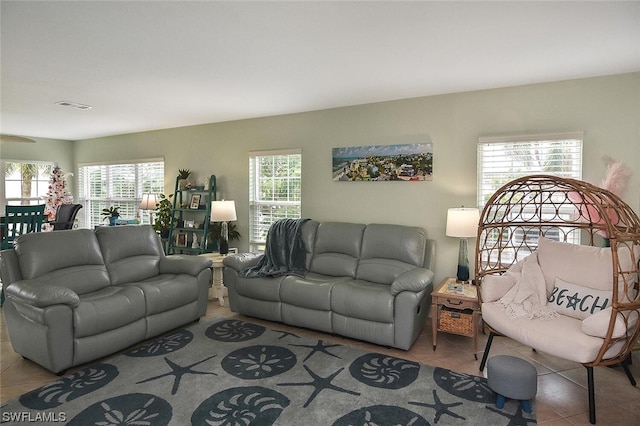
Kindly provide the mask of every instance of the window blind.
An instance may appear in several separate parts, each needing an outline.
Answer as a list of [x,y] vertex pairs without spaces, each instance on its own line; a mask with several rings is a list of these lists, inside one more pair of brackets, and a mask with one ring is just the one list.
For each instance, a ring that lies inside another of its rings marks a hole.
[[477,150],[478,174],[478,186],[477,190],[478,206],[482,208],[493,193],[499,188],[511,180],[524,176],[536,174],[548,174],[577,179],[582,179],[582,157],[583,135],[580,131],[571,133],[498,137],[484,137],[479,139]]
[[281,218],[301,218],[301,188],[302,162],[300,150],[288,150],[280,152],[276,151],[250,153],[250,174],[249,227],[250,251],[256,252],[263,251],[268,231],[271,225]]
[[139,206],[143,193],[147,192],[159,194],[164,192],[164,160],[148,161],[137,163],[111,164],[98,164],[80,165],[78,181],[79,191],[79,202],[84,205],[79,214],[80,226],[91,228],[102,223],[105,219],[101,215],[102,209],[112,206],[119,207],[119,211],[123,219],[132,219],[138,216]]

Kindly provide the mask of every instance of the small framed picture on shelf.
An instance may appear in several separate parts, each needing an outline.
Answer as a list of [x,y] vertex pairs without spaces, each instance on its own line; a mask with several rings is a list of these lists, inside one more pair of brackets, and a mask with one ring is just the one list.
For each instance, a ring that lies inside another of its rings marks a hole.
[[194,194],[191,196],[190,209],[198,209],[199,207],[201,196],[201,194]]
[[196,228],[194,220],[185,220],[184,223],[184,228]]
[[187,243],[187,233],[185,232],[178,232],[177,234],[176,232],[175,242],[175,246],[180,247],[186,247]]

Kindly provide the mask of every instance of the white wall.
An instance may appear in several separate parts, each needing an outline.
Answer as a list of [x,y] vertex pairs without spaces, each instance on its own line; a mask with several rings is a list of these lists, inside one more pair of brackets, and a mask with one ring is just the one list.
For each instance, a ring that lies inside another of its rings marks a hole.
[[[236,200],[238,212],[238,228],[243,236],[238,248],[247,250],[248,202],[248,151],[283,148],[303,148],[303,216],[321,220],[336,220],[368,223],[381,222],[423,226],[437,242],[436,279],[455,274],[458,243],[456,239],[445,237],[446,208],[476,205],[476,144],[479,136],[576,131],[584,131],[584,180],[598,184],[604,176],[605,169],[601,159],[604,154],[623,161],[635,170],[625,199],[636,212],[640,211],[640,173],[636,173],[640,163],[640,73],[409,99],[281,116],[163,130],[75,142],[76,162],[112,161],[161,156],[165,158],[167,194],[172,192],[178,168],[191,168],[199,182],[211,173],[218,177],[219,198]],[[434,143],[434,176],[432,182],[332,182],[331,151],[332,147],[427,142]]]

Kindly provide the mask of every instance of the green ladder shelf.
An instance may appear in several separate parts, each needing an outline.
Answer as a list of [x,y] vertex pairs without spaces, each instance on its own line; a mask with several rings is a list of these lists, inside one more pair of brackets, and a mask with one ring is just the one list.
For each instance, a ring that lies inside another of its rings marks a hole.
[[[216,201],[216,176],[212,174],[209,178],[209,184],[207,189],[181,189],[179,183],[180,179],[176,177],[176,183],[173,201],[172,220],[169,233],[167,254],[190,254],[195,255],[214,251],[212,247],[207,246],[211,213],[211,201]],[[193,238],[197,239],[197,248],[193,246]],[[194,227],[186,226],[190,224],[196,225]],[[198,208],[190,208],[195,207],[196,201]]]

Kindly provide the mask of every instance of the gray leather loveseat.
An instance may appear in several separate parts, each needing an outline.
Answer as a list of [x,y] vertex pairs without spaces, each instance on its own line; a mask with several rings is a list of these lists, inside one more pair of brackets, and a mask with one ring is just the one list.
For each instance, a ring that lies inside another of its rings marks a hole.
[[211,259],[195,256],[165,256],[158,236],[149,225],[101,227],[95,231],[84,229],[26,234],[19,237],[14,248],[0,252],[0,271],[7,298],[3,309],[12,346],[16,352],[53,372],[61,372],[70,367],[96,359],[195,320],[206,313],[208,289],[211,277]]
[[241,254],[225,258],[224,283],[228,289],[230,310],[246,315],[341,335],[406,350],[410,348],[423,327],[429,309],[433,275],[432,268],[434,241],[428,240],[424,228],[397,225],[306,221],[300,230],[306,253],[306,274],[302,277],[296,275],[250,278],[242,276],[241,271],[258,263],[261,255]]

